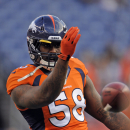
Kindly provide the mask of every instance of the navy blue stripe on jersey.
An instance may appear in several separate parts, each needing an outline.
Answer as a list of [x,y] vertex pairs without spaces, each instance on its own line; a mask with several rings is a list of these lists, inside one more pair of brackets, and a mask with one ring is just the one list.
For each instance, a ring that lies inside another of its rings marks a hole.
[[80,74],[82,78],[83,85],[84,87],[84,81],[85,75],[82,69],[78,68],[75,68]]
[[68,77],[71,69],[68,65],[67,76]]
[[45,130],[45,126],[44,119],[43,115],[42,108],[38,108],[40,109],[29,109],[25,111],[20,111],[23,116],[28,123],[32,130]]
[[41,75],[38,75],[35,79],[32,86],[39,86],[39,82],[40,82]]
[[[28,123],[32,130],[45,130],[45,125],[44,118],[42,110],[42,108],[37,108],[39,109],[28,109],[24,111],[20,111],[21,113]],[[39,75],[34,79],[33,86],[39,86],[41,75]]]

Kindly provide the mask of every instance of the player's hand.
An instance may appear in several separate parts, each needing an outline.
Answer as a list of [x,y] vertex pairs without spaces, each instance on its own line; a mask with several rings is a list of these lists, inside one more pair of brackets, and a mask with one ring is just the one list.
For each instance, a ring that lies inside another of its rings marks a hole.
[[80,38],[81,34],[78,34],[79,30],[78,27],[71,27],[68,31],[63,38],[61,42],[61,53],[58,57],[63,60],[69,60],[70,57],[74,54],[76,46],[77,43]]

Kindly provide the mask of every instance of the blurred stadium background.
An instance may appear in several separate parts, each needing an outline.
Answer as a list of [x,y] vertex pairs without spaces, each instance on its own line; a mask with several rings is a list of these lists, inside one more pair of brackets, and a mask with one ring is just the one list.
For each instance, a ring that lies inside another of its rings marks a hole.
[[[101,93],[102,87],[108,83],[114,81],[121,81],[125,83],[130,87],[130,22],[130,0],[65,0],[67,1],[59,0],[0,0],[0,130],[29,130],[28,125],[20,114],[15,107],[14,104],[9,96],[6,92],[6,82],[7,78],[12,70],[20,66],[23,66],[27,64],[32,62],[29,57],[27,48],[26,39],[26,33],[29,25],[33,19],[41,15],[46,14],[50,14],[55,15],[62,19],[66,24],[69,29],[72,26],[77,26],[80,28],[81,38],[78,43],[74,57],[76,57],[83,61],[88,69],[90,78],[92,79],[98,92]],[[90,130],[108,130],[105,126],[87,114],[86,113],[86,117],[88,122],[88,126]],[[130,107],[123,112],[130,118]]]

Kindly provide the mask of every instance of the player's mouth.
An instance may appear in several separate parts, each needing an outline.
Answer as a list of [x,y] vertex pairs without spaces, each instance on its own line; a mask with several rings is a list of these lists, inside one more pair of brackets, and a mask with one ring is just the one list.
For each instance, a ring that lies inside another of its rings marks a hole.
[[46,56],[48,57],[43,57],[43,58],[45,61],[54,62],[58,60],[58,57],[55,55],[50,57]]

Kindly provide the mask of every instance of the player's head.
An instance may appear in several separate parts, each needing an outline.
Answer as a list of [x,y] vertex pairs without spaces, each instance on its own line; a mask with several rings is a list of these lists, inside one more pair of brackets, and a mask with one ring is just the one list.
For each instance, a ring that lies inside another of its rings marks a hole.
[[[27,32],[27,41],[28,49],[30,56],[30,57],[35,64],[39,64],[48,67],[54,67],[56,62],[58,58],[58,53],[59,55],[60,51],[55,52],[55,53],[50,51],[50,49],[54,47],[55,48],[60,48],[60,43],[62,39],[67,31],[67,28],[64,22],[57,17],[53,15],[42,15],[33,20],[30,25]],[[41,46],[45,48],[45,51],[43,51],[44,49],[41,50],[40,48]]]

